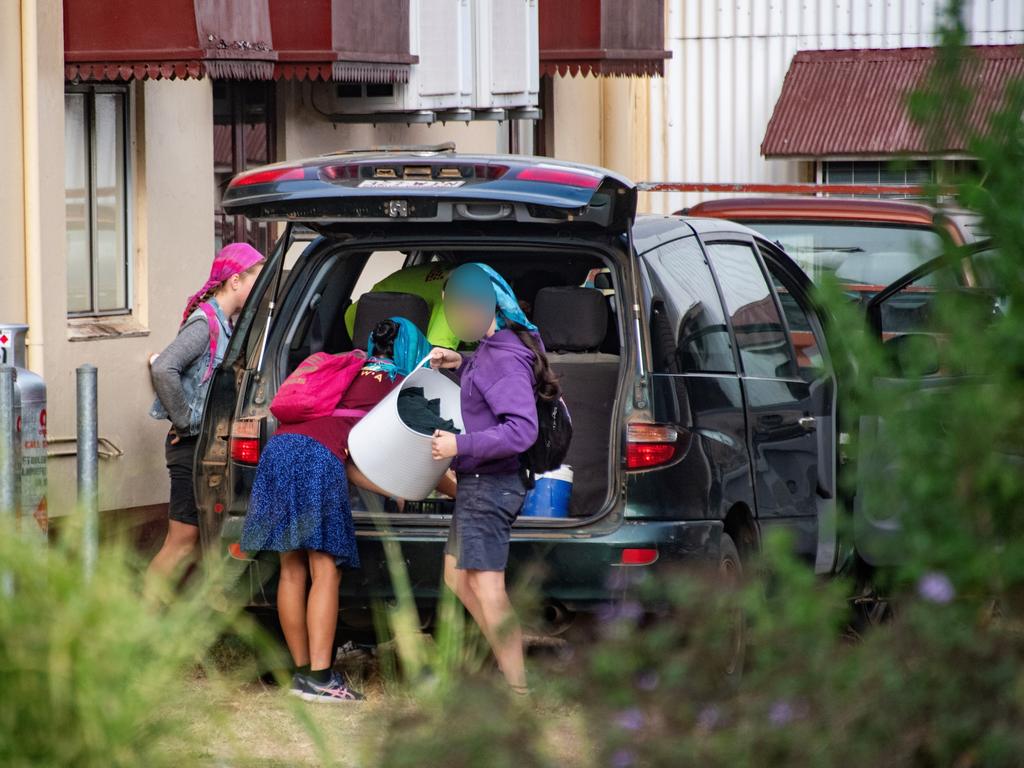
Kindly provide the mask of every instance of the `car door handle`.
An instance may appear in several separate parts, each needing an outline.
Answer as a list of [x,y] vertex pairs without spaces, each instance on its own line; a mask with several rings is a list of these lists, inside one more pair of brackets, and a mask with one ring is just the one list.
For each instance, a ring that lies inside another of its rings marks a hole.
[[804,416],[797,420],[799,425],[805,432],[811,432],[816,430],[816,418],[812,416]]

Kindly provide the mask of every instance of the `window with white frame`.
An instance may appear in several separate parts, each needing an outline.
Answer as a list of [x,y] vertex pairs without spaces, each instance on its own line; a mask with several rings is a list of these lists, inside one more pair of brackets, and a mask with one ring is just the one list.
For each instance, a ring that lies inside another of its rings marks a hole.
[[131,310],[130,280],[129,185],[129,90],[127,86],[105,85],[88,86],[67,84],[65,90],[65,188],[66,222],[67,296],[68,316],[87,316],[128,314]]
[[[828,184],[911,185],[921,185],[931,183],[935,177],[934,164],[928,160],[921,160],[899,163],[889,160],[829,160],[822,162],[822,182]],[[904,198],[908,195],[886,195],[885,197]],[[871,197],[881,197],[881,195],[867,195]]]

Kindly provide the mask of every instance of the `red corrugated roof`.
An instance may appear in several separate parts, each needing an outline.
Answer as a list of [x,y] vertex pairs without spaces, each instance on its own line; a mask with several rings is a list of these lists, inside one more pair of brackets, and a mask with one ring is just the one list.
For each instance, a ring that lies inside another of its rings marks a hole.
[[[904,48],[801,51],[794,55],[760,149],[764,157],[815,157],[856,155],[925,154],[936,151],[954,152],[966,149],[963,136],[949,135],[943,147],[931,147],[921,129],[911,120],[907,106],[908,95],[922,85],[936,54],[935,48]],[[1008,81],[1024,77],[1024,45],[1002,46],[976,46],[968,48],[969,61],[964,68],[964,81],[974,95],[969,121],[979,128],[1001,102]]]

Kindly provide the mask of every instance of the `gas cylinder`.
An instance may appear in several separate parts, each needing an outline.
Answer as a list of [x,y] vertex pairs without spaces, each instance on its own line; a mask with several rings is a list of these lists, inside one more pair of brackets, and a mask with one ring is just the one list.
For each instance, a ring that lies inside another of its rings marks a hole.
[[39,530],[45,532],[48,526],[47,493],[47,411],[46,386],[43,378],[26,368],[25,342],[28,326],[21,324],[7,324],[0,322],[0,364],[13,365],[16,369],[15,399],[16,407],[15,417],[21,464],[20,487],[19,523],[24,528],[33,518]]

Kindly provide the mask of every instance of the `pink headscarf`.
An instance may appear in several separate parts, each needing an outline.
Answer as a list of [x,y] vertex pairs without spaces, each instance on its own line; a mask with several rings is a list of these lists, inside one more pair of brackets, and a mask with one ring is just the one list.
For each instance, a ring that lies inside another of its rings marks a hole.
[[233,243],[222,248],[213,261],[209,277],[202,287],[189,298],[182,317],[182,325],[198,307],[203,312],[207,319],[210,335],[210,358],[208,368],[204,375],[203,382],[212,374],[220,326],[215,310],[203,298],[209,291],[221,285],[233,275],[242,273],[265,259],[254,247],[244,243]]

